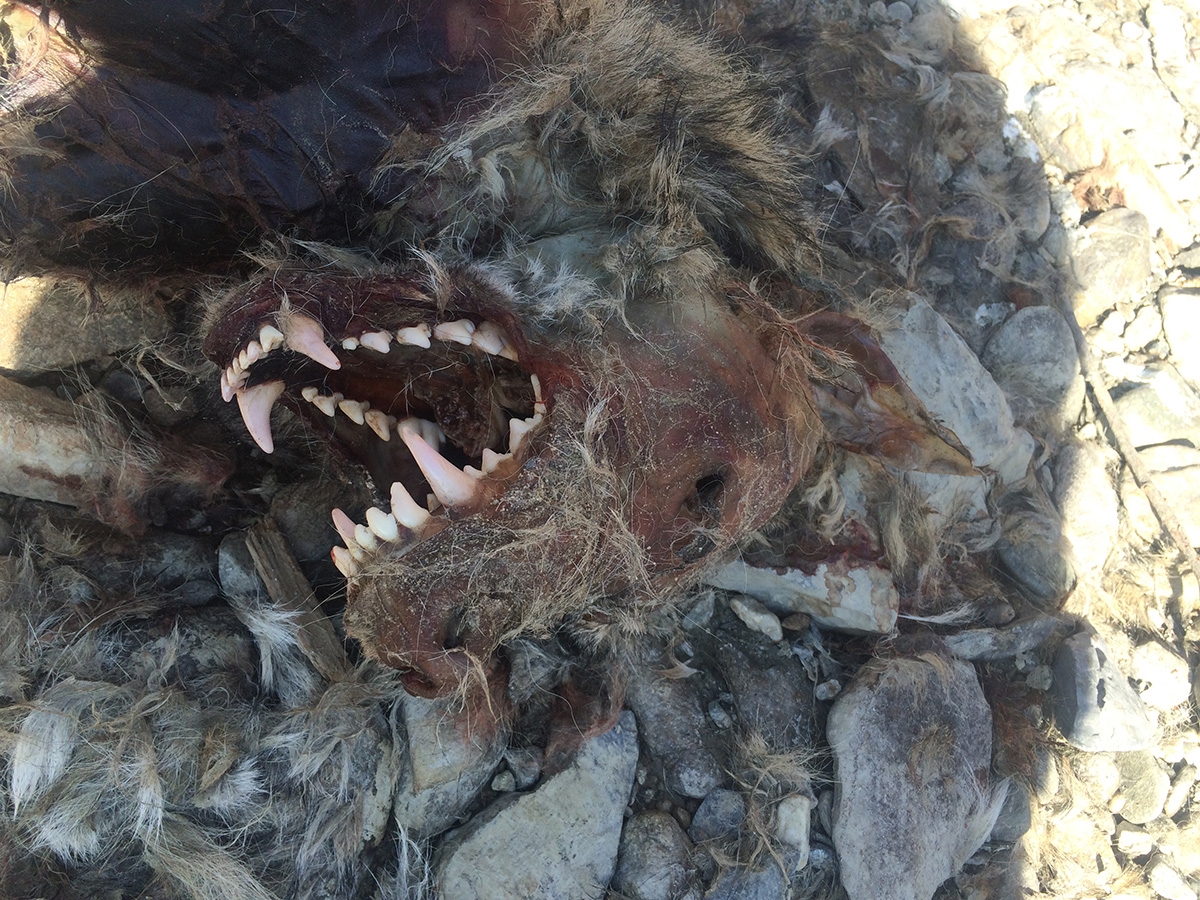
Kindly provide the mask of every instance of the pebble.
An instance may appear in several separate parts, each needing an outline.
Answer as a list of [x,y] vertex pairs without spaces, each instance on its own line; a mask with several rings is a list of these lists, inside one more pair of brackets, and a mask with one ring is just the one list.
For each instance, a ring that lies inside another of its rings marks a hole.
[[1081,327],[1088,328],[1119,300],[1140,301],[1151,273],[1151,235],[1148,221],[1142,213],[1124,208],[1116,208],[1100,214],[1083,228],[1074,239],[1071,249],[1072,269],[1079,288],[1072,299],[1075,315]]
[[592,900],[601,895],[615,872],[623,819],[638,760],[638,735],[633,715],[625,711],[611,731],[587,740],[567,768],[549,778],[532,792],[509,794],[444,841],[435,874],[440,900],[493,900],[498,897],[521,897],[527,900]]
[[1005,395],[1016,423],[1026,425],[1043,422],[1057,432],[1075,421],[1083,401],[1084,387],[1073,337],[1061,313],[1051,307],[1033,306],[1016,312],[991,336],[980,359]]
[[1056,656],[1054,664],[1054,683],[1050,693],[1058,728],[1071,744],[1086,752],[1145,750],[1154,736],[1155,722],[1112,659],[1107,646],[1097,635],[1082,631],[1064,641]]
[[1186,804],[1198,777],[1198,770],[1196,766],[1190,765],[1184,765],[1173,781],[1163,808],[1163,814],[1169,818],[1173,818]]
[[739,721],[743,729],[758,733],[775,752],[787,752],[811,746],[816,737],[815,713],[812,681],[808,678],[801,661],[793,654],[779,655],[773,646],[759,640],[758,646],[749,641],[739,644],[722,640],[715,649],[718,667],[732,694]]
[[1110,799],[1109,808],[1129,823],[1143,825],[1157,818],[1162,812],[1171,784],[1169,775],[1151,752],[1145,750],[1115,754],[1115,760],[1121,776],[1117,793]]
[[[705,895],[705,900],[777,900],[788,895],[788,882],[779,864],[773,860],[768,863],[761,863],[753,868],[741,867],[731,867],[722,872]],[[792,871],[791,858],[794,852],[781,854],[783,866]]]
[[736,837],[746,814],[745,800],[741,793],[730,789],[716,788],[701,803],[693,816],[688,833],[693,842],[700,843],[712,840]]
[[1162,317],[1157,308],[1152,304],[1147,304],[1139,309],[1133,320],[1125,329],[1122,336],[1126,347],[1131,351],[1137,351],[1159,338],[1163,329],[1163,322]]
[[1140,692],[1143,702],[1156,709],[1167,711],[1187,702],[1191,692],[1189,667],[1186,661],[1171,650],[1156,641],[1150,641],[1135,648],[1131,657],[1130,674],[1137,681],[1141,683]]
[[1122,821],[1117,823],[1115,834],[1115,843],[1118,849],[1128,857],[1141,857],[1148,856],[1153,852],[1155,844],[1153,836],[1140,827]]
[[776,839],[782,844],[793,849],[797,853],[793,871],[803,869],[808,863],[810,848],[809,840],[812,814],[815,803],[811,797],[802,794],[798,794],[782,798],[776,807],[774,833]]
[[1147,366],[1139,383],[1114,398],[1115,405],[1127,428],[1134,445],[1139,448],[1176,441],[1185,440],[1196,446],[1200,446],[1200,398],[1175,368],[1168,363],[1158,362]]
[[1042,614],[1033,614],[1002,627],[964,630],[946,637],[946,644],[955,655],[963,659],[985,661],[1009,658],[1034,650],[1041,646],[1057,632],[1066,627],[1063,621],[1053,616]]
[[766,608],[754,598],[744,595],[735,595],[730,598],[730,608],[747,627],[764,635],[770,640],[777,643],[783,640],[782,628],[779,617]]
[[695,885],[696,873],[689,863],[691,843],[674,818],[668,813],[657,810],[648,810],[636,814],[626,821],[621,838],[617,865],[611,886],[619,895],[630,900],[682,900],[686,897],[700,897]]

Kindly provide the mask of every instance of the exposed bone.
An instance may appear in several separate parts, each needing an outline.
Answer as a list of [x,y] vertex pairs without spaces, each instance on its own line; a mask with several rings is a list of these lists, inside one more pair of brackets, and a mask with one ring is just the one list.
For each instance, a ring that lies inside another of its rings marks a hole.
[[385,354],[389,352],[392,338],[388,332],[382,331],[377,332],[369,332],[365,333],[360,336],[360,342],[362,346],[376,351]]
[[259,447],[266,453],[273,453],[273,441],[270,423],[270,416],[272,408],[284,391],[285,386],[283,381],[271,381],[251,387],[239,389],[236,394],[241,415],[248,431]]
[[477,347],[492,355],[499,355],[506,345],[507,341],[503,331],[496,323],[489,321],[482,321],[471,337],[471,343]]
[[509,423],[510,436],[509,441],[510,452],[515,454],[528,433],[539,425],[543,418],[542,413],[537,413],[533,416],[523,420],[511,419]]
[[367,526],[359,524],[355,526],[354,539],[364,550],[373,551],[377,550],[379,545],[377,537],[373,533]]
[[341,364],[337,357],[324,341],[324,330],[320,323],[313,319],[298,313],[291,313],[284,326],[285,341],[289,348],[306,356],[331,370],[340,369]]
[[431,331],[427,324],[422,323],[417,325],[398,329],[396,333],[396,341],[408,345],[421,347],[427,349],[431,347],[430,335]]
[[472,336],[475,330],[475,324],[466,318],[455,321],[436,324],[433,330],[433,337],[446,342],[453,342],[468,346],[472,343]]
[[390,491],[392,514],[399,523],[412,530],[418,531],[430,517],[429,512],[417,504],[403,484],[398,481],[392,483]]
[[380,439],[386,442],[391,440],[391,428],[395,426],[397,422],[396,418],[376,409],[367,409],[364,414],[365,422]]
[[338,405],[343,399],[343,395],[339,392],[335,392],[332,396],[318,394],[312,403],[326,415],[331,418],[335,416]]
[[481,492],[479,483],[447,460],[435,449],[429,445],[411,425],[400,427],[399,433],[431,487],[438,500],[447,506],[465,506],[473,503]]
[[258,340],[265,353],[269,353],[274,350],[283,345],[285,339],[283,333],[270,324],[266,324],[261,327]]
[[368,401],[358,401],[350,399],[342,399],[337,405],[355,424],[362,425],[365,423],[365,413],[370,407]]
[[386,513],[375,507],[370,507],[366,513],[367,523],[371,531],[380,539],[391,542],[397,541],[400,536],[397,521],[393,515]]
[[347,337],[342,340],[341,345],[344,349],[351,351],[356,350],[359,346],[360,343],[358,339],[353,337]]

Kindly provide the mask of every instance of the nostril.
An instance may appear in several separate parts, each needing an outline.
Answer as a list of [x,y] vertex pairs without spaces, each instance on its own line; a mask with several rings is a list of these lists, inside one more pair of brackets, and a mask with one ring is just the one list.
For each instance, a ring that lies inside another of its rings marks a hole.
[[464,611],[460,608],[451,612],[447,619],[444,630],[442,644],[442,648],[447,651],[459,649],[464,646],[467,630]]

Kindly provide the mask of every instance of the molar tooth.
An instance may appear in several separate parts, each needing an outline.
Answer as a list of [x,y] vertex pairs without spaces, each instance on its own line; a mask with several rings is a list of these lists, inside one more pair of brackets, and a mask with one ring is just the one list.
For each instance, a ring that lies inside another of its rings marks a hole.
[[472,344],[491,355],[499,355],[507,343],[503,330],[497,323],[486,320],[479,324],[471,337]]
[[359,347],[360,342],[357,338],[351,337],[347,337],[342,340],[341,345],[346,350],[351,351],[355,350]]
[[342,365],[337,357],[324,341],[324,329],[318,321],[302,314],[293,312],[288,318],[284,326],[285,341],[289,348],[306,356],[331,370],[338,370]]
[[466,319],[461,319],[453,322],[446,322],[435,325],[433,332],[433,337],[446,342],[453,342],[468,346],[472,343],[472,336],[475,330],[474,323]]
[[363,414],[366,423],[376,435],[386,442],[390,441],[391,435],[391,428],[396,425],[396,418],[376,409],[367,409]]
[[394,542],[398,540],[400,535],[397,522],[393,515],[386,513],[376,507],[370,507],[366,513],[367,523],[371,531],[379,538],[385,541]]
[[285,386],[282,381],[271,381],[248,388],[239,388],[236,393],[241,414],[250,435],[264,452],[269,454],[273,452],[273,442],[270,423],[270,414],[274,404],[284,392]]
[[396,333],[396,338],[398,342],[427,349],[431,347],[431,329],[427,324],[422,323],[417,325],[398,329]]
[[397,481],[392,483],[390,491],[392,514],[399,523],[412,530],[418,531],[430,517],[429,512],[417,504],[402,482]]
[[342,393],[335,393],[331,396],[322,395],[318,394],[312,401],[315,406],[330,418],[334,417],[339,404],[343,399]]
[[481,490],[479,483],[447,460],[424,440],[412,425],[401,425],[399,433],[438,499],[447,506],[463,506],[471,504],[479,497]]
[[337,405],[355,424],[362,425],[366,422],[364,414],[370,407],[368,402],[364,401],[357,401],[350,399],[343,399]]
[[489,474],[495,470],[502,462],[514,458],[512,453],[499,454],[489,448],[485,448],[482,453],[482,470],[484,474]]
[[301,395],[304,400],[314,404],[319,394],[319,390],[314,386],[307,386],[301,389]]
[[539,412],[531,417],[523,420],[511,419],[509,423],[510,435],[509,441],[510,451],[515,453],[528,433],[541,423],[543,416]]
[[260,330],[258,340],[265,354],[269,353],[283,344],[285,339],[283,333],[273,326],[269,324],[264,324]]
[[441,428],[434,422],[416,417],[408,417],[399,422],[398,430],[402,429],[407,426],[413,427],[417,432],[429,445],[435,449],[439,448],[445,441],[445,435]]
[[368,527],[360,524],[355,526],[354,539],[365,551],[374,551],[378,549],[378,539]]
[[387,331],[379,331],[377,332],[368,332],[361,335],[360,342],[363,346],[381,353],[388,354],[392,337]]
[[358,566],[347,547],[336,546],[331,549],[331,557],[335,565],[345,578],[350,578],[358,574]]

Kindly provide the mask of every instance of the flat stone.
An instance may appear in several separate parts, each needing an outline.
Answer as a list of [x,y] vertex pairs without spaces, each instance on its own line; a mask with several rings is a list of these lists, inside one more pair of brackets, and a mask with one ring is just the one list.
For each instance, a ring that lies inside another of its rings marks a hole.
[[1183,440],[1195,446],[1200,446],[1200,397],[1173,366],[1167,363],[1156,363],[1146,367],[1143,381],[1115,399],[1115,404],[1137,448]]
[[0,368],[23,375],[67,367],[126,349],[163,340],[171,329],[167,318],[150,297],[135,292],[102,290],[99,301],[93,300],[86,286],[77,282],[44,277],[31,277],[12,281],[0,288],[0,320],[6,324],[0,331]]
[[962,659],[984,661],[1012,658],[1021,653],[1027,653],[1038,648],[1058,632],[1069,626],[1062,620],[1050,615],[1034,614],[1002,627],[978,629],[967,629],[946,637],[945,641],[951,652]]
[[611,888],[623,897],[633,900],[678,900],[694,890],[697,874],[689,862],[692,845],[674,818],[668,813],[656,810],[648,810],[636,814],[625,823],[620,843],[618,861]]
[[1128,822],[1137,825],[1145,824],[1155,819],[1161,814],[1171,786],[1170,776],[1150,751],[1144,750],[1114,754],[1121,777],[1118,791],[1110,803],[1110,808]]
[[717,839],[736,837],[746,814],[745,800],[740,792],[728,789],[716,788],[705,797],[693,816],[688,832],[691,839],[697,843]]
[[1168,711],[1188,701],[1191,693],[1190,674],[1187,661],[1171,650],[1156,641],[1150,641],[1135,648],[1130,661],[1131,676],[1140,683],[1140,694],[1144,703],[1159,710]]
[[1140,301],[1151,273],[1151,235],[1148,220],[1141,212],[1123,208],[1116,208],[1101,214],[1074,233],[1070,252],[1074,276],[1079,287],[1071,300],[1080,327],[1087,328],[1096,323],[1100,315],[1116,303]]
[[837,790],[832,838],[841,864],[841,881],[851,900],[929,900],[941,883],[954,875],[983,842],[991,830],[1004,798],[977,780],[989,771],[991,762],[991,714],[972,665],[945,655],[934,664],[922,657],[871,661],[859,671],[850,687],[834,703],[828,718],[828,737],[835,761]]
[[954,434],[970,454],[974,465],[994,471],[1002,482],[1011,483],[1025,477],[1034,442],[1028,433],[1015,427],[1012,413],[1002,391],[971,349],[939,314],[924,301],[916,301],[894,326],[881,331],[880,344],[910,388],[934,418]]
[[1071,332],[1061,313],[1052,307],[1034,306],[1018,311],[1000,326],[988,342],[981,359],[1005,395],[1016,423],[1023,426],[1044,422],[1057,432],[1075,421],[1082,405],[1084,389],[1076,348]]
[[632,786],[638,758],[637,728],[632,713],[624,712],[612,730],[585,742],[568,768],[548,778],[533,792],[505,795],[446,841],[433,867],[440,900],[492,900],[499,897],[519,897],[528,900],[598,900],[603,897],[615,870],[624,812]]
[[1071,442],[1064,445],[1053,460],[1054,483],[1053,498],[1062,518],[1062,535],[1069,541],[1076,566],[1082,571],[1093,571],[1101,569],[1118,541],[1120,523],[1118,494],[1107,471],[1108,457],[1093,443]]
[[694,684],[686,679],[669,679],[656,674],[650,667],[633,666],[626,687],[626,700],[638,720],[642,737],[652,757],[662,765],[664,778],[669,789],[676,794],[699,799],[706,796],[726,780],[719,762],[705,747],[702,735],[708,731],[708,724]]
[[1059,649],[1054,665],[1054,684],[1050,693],[1058,728],[1072,745],[1089,752],[1142,750],[1149,746],[1156,728],[1155,721],[1147,712],[1140,698],[1114,663],[1107,645],[1095,634],[1082,632],[1067,639]]
[[1183,377],[1193,385],[1200,386],[1200,290],[1166,286],[1159,291],[1158,300],[1163,318],[1163,331],[1172,352],[1172,360]]
[[803,613],[809,615],[819,625],[828,629],[861,633],[887,634],[895,626],[899,605],[899,597],[890,572],[875,564],[854,564],[845,558],[829,563],[819,563],[812,575],[797,569],[778,570],[754,567],[740,559],[734,560],[708,577],[708,583],[716,587],[749,595],[780,615]]

